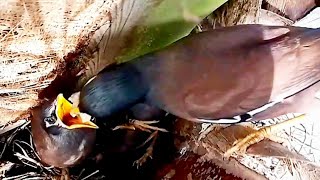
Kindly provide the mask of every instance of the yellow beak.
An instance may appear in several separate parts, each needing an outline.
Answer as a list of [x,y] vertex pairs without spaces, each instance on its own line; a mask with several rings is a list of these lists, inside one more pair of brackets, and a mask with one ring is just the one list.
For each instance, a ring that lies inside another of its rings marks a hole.
[[57,95],[56,104],[56,114],[57,120],[62,122],[61,123],[68,129],[85,128],[91,128],[96,129],[99,127],[91,121],[91,116],[85,113],[81,113],[78,107],[74,107],[69,101],[64,98],[62,94]]

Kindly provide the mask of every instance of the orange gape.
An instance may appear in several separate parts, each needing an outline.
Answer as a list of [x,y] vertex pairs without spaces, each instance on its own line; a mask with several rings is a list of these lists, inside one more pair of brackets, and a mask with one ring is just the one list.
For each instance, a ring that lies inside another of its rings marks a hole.
[[83,118],[82,114],[77,107],[73,107],[73,106],[69,101],[64,98],[62,94],[59,94],[57,98],[56,113],[58,119],[65,125],[67,126],[65,127],[69,129],[82,128],[98,128],[98,126],[91,122],[90,119],[85,120],[85,118]]

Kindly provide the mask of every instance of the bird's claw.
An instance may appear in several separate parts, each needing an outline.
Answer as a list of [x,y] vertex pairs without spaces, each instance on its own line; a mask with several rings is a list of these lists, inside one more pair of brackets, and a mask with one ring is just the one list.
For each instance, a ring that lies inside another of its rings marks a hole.
[[134,161],[133,165],[136,165],[137,166],[137,170],[140,166],[142,166],[147,160],[149,156],[152,160],[153,150],[157,137],[158,137],[158,131],[156,131],[152,133],[146,141],[136,148],[138,148],[144,146],[145,144],[151,140],[152,140],[151,144],[149,146],[146,150],[146,151],[143,156],[138,159],[139,160]]
[[148,130],[146,131],[150,132],[150,130],[165,132],[169,132],[166,129],[153,126],[149,125],[152,124],[154,124],[160,122],[158,121],[145,121],[133,120],[133,125],[134,125],[138,128],[144,131]]
[[248,147],[261,141],[265,139],[265,138],[269,138],[272,134],[286,127],[287,126],[291,126],[295,125],[295,123],[299,122],[305,119],[305,114],[298,116],[281,123],[265,127],[258,130],[252,133],[248,134],[245,138],[237,140],[233,143],[233,146],[226,151],[223,156],[224,159],[229,159],[231,155],[235,153],[240,154],[244,154],[246,151]]
[[268,135],[264,134],[265,128],[263,128],[261,129],[246,136],[245,138],[236,140],[233,144],[232,147],[227,150],[223,155],[224,159],[229,159],[231,155],[232,155],[235,153],[242,155],[240,154],[245,154],[246,151],[248,147],[263,140],[265,137],[266,139]]
[[132,130],[141,129],[139,130],[151,133],[151,130],[165,132],[169,132],[166,129],[153,126],[149,125],[152,124],[154,124],[160,122],[158,121],[144,121],[134,120],[130,120],[129,124],[121,125],[117,126],[112,130],[124,129],[128,129]]
[[124,129],[133,130],[137,129],[131,124],[126,124],[122,125],[119,125],[113,128],[112,130],[114,131],[120,129]]
[[150,145],[147,149],[143,156],[138,159],[139,160],[134,161],[133,166],[135,166],[138,168],[144,164],[150,156],[151,160],[152,159],[153,149],[155,143],[158,136],[158,132],[160,131],[163,132],[168,132],[166,129],[153,126],[150,125],[153,124],[160,122],[158,121],[141,121],[133,119],[129,121],[129,124],[121,125],[117,126],[112,130],[123,129],[127,129],[134,130],[139,129],[146,132],[152,133],[148,138],[147,140],[146,140],[140,145],[136,148],[139,148],[143,146],[152,140],[152,141]]
[[153,144],[151,148],[151,146],[147,148],[147,149],[144,155],[138,159],[139,160],[134,161],[133,166],[136,166],[137,168],[137,169],[143,165],[147,160],[148,158],[152,159],[153,151]]

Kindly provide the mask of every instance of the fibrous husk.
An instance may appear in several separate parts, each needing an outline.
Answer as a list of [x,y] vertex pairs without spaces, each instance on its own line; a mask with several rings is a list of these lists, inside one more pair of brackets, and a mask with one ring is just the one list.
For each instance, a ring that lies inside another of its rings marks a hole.
[[281,14],[280,15],[288,18],[293,21],[300,19],[316,6],[316,1],[318,0],[303,0],[305,1],[297,0],[264,0],[264,8],[275,13]]
[[64,67],[66,62],[63,58],[71,52],[75,52],[77,48],[82,42],[86,42],[90,35],[104,24],[110,24],[111,18],[109,14],[112,7],[118,5],[110,1],[79,0],[78,2],[58,0],[59,1],[39,1],[29,0],[25,1],[15,0],[1,1],[0,17],[0,49],[1,53],[0,60],[0,112],[1,116],[0,125],[4,124],[18,118],[31,107],[37,104],[39,92],[51,83]]
[[137,1],[110,0],[106,1],[94,0],[65,1],[61,0],[55,1],[30,0],[26,1],[10,0],[5,2],[1,2],[2,7],[0,11],[0,31],[1,35],[0,48],[1,49],[0,80],[1,87],[0,92],[0,112],[2,115],[0,122],[0,126],[16,119],[21,119],[23,114],[30,108],[38,104],[39,95],[45,98],[50,98],[62,89],[72,88],[71,83],[76,83],[77,77],[83,75],[81,84],[101,70],[105,66],[114,62],[113,58],[117,55],[126,42],[124,37],[130,33],[144,13],[136,13],[143,10],[145,14],[148,7],[162,1]]
[[210,19],[212,19],[212,23],[213,27],[220,27],[231,26],[241,24],[253,24],[258,23],[259,19],[259,12],[261,8],[262,2],[262,0],[229,0],[229,1],[215,11],[210,15]]
[[200,25],[202,32],[214,28],[220,27],[231,26],[241,24],[253,24],[276,25],[291,25],[298,19],[302,18],[313,9],[316,5],[316,0],[309,0],[301,2],[300,0],[289,1],[287,0],[230,0],[220,7],[205,19]]

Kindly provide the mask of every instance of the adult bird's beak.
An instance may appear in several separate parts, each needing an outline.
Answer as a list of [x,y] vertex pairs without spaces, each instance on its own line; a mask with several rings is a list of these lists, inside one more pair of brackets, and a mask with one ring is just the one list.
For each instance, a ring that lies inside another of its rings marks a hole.
[[64,98],[62,94],[57,95],[56,104],[56,111],[55,111],[57,119],[62,126],[68,129],[85,128],[91,128],[96,129],[99,127],[91,121],[91,116],[85,113],[81,113],[78,107],[74,107],[68,100]]

